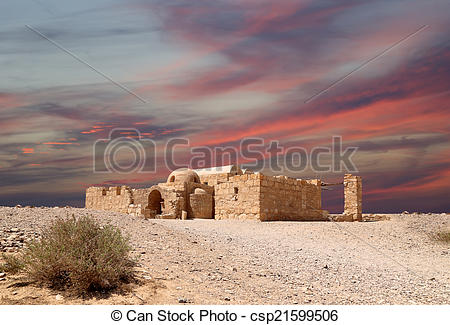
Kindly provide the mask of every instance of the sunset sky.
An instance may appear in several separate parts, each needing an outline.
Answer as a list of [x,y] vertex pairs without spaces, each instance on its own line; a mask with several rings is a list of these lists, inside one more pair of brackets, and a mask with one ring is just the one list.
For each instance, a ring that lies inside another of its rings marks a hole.
[[[84,206],[84,189],[92,184],[146,186],[164,180],[169,172],[163,164],[162,145],[172,137],[186,137],[193,146],[237,146],[242,138],[253,137],[280,141],[284,146],[330,147],[332,135],[342,136],[344,147],[358,147],[354,161],[363,179],[363,212],[427,211],[450,212],[450,4],[448,0],[425,1],[375,0],[367,1],[345,0],[341,1],[197,0],[82,0],[69,2],[52,0],[2,0],[0,8],[0,205],[65,205]],[[157,174],[93,174],[93,147],[96,140],[107,138],[113,128],[135,128],[158,144]],[[323,193],[323,207],[337,213],[343,210],[342,186]],[[328,182],[341,181],[344,173],[317,173],[308,170],[299,174],[285,173],[297,178],[319,177]],[[363,67],[310,101],[309,99],[362,65]],[[54,41],[97,70],[93,70],[53,44],[49,40]],[[179,160],[187,159],[187,153],[179,152]],[[138,96],[134,96],[116,84],[122,85]],[[42,33],[48,41],[32,30],[27,25]],[[112,78],[117,84],[112,83],[98,72]]]

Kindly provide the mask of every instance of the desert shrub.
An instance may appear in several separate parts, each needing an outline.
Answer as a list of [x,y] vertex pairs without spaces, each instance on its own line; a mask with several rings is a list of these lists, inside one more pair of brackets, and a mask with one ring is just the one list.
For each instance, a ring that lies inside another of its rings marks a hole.
[[130,257],[131,247],[127,239],[123,237],[119,229],[109,225],[102,227],[90,217],[73,218],[56,221],[48,230],[44,231],[40,240],[30,243],[22,257],[25,271],[31,278],[39,283],[46,284],[54,288],[72,290],[80,294],[96,291],[110,290],[131,279],[133,270],[134,262]]
[[433,237],[435,240],[443,242],[448,243],[450,244],[450,231],[441,231],[434,234]]
[[13,274],[17,273],[18,272],[24,268],[24,264],[23,259],[19,256],[9,255],[2,253],[2,258],[4,262],[0,265],[0,272],[7,272]]

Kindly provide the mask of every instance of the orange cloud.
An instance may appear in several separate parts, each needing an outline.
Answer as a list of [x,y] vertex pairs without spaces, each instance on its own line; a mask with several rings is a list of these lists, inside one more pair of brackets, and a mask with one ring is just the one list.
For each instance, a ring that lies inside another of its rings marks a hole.
[[42,144],[49,145],[79,145],[78,143],[68,142],[46,142]]
[[88,131],[83,131],[79,132],[82,134],[91,134],[100,132],[105,130],[103,129],[99,129],[98,127],[97,129],[93,129]]
[[30,154],[34,153],[34,148],[22,148],[22,152],[25,154]]

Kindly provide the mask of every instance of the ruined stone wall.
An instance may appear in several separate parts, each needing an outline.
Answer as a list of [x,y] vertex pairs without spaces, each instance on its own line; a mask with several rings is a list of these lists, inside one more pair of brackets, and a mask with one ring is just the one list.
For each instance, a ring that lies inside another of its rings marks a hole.
[[284,176],[262,176],[261,187],[261,212],[260,217],[261,221],[292,220],[326,220],[321,209],[321,197],[320,180],[306,180],[295,179]]
[[301,211],[302,207],[302,198],[301,187],[295,179],[289,178],[282,176],[275,177],[273,176],[263,176],[261,184],[261,215],[260,217],[262,221],[281,220],[288,220],[297,215],[297,213]]
[[230,174],[226,173],[220,173],[216,174],[200,175],[199,175],[201,183],[204,184],[208,184],[206,185],[212,186],[225,182],[227,182],[231,176]]
[[321,203],[321,196],[322,192],[321,185],[321,180],[317,179],[313,179],[311,180],[305,180],[302,184],[303,190],[305,193],[304,209],[311,210],[319,210],[322,208]]
[[161,192],[162,197],[164,201],[164,206],[162,210],[162,214],[168,216],[172,216],[175,218],[181,218],[182,211],[186,209],[186,183],[178,182],[173,183],[162,183],[158,184],[158,187]]
[[150,193],[150,188],[143,188],[141,189],[131,189],[132,195],[132,202],[128,208],[128,213],[137,216],[143,216],[145,212],[145,208],[147,207],[148,203],[148,197]]
[[127,186],[120,187],[111,187],[107,188],[103,187],[91,187],[86,190],[86,201],[85,206],[89,209],[110,211],[114,211],[131,214],[137,216],[145,216],[145,210],[148,205],[148,201],[151,188],[133,189]]
[[230,177],[228,182],[220,183],[214,186],[215,200],[215,219],[259,219],[260,215],[260,204],[261,174],[247,174],[245,175],[238,175]]
[[144,188],[140,189],[132,189],[133,204],[136,205],[141,205],[144,209],[148,204],[148,197],[150,193],[150,188]]
[[129,205],[132,203],[132,192],[129,186],[122,186],[120,187],[91,187],[86,190],[86,208],[96,210],[115,211],[123,213],[127,213]]
[[344,216],[348,217],[348,221],[362,221],[362,180],[360,176],[356,176],[349,174],[345,174],[344,179]]

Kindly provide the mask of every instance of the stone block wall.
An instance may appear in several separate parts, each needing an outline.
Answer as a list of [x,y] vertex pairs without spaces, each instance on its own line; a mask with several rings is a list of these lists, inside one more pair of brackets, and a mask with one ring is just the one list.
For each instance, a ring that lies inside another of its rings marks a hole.
[[150,188],[143,188],[141,189],[132,189],[133,204],[136,206],[139,205],[143,208],[145,208],[148,204],[148,197],[150,193]]
[[141,189],[131,189],[132,197],[132,202],[128,208],[128,213],[136,216],[140,216],[144,215],[145,209],[147,207],[148,203],[148,197],[150,192],[150,188],[143,188]]
[[261,184],[261,208],[260,219],[263,221],[288,220],[298,214],[302,209],[302,198],[301,185],[297,180],[283,176],[263,176]]
[[320,180],[311,180],[307,181],[299,179],[295,179],[284,176],[265,176],[261,175],[261,207],[260,220],[263,221],[304,220],[302,221],[327,220],[321,209],[321,197]]
[[362,180],[360,176],[356,176],[349,174],[345,174],[344,179],[344,214],[348,219],[348,221],[362,221]]
[[230,176],[228,173],[221,173],[217,174],[201,175],[200,176],[200,180],[202,184],[206,184],[210,186],[213,186],[221,183],[226,182],[229,180]]
[[320,180],[313,180],[309,181],[299,180],[282,176],[267,176],[260,174],[246,174],[230,177],[229,181],[215,185],[215,219],[255,219],[263,221],[290,220],[327,220],[321,208],[321,197]]
[[175,218],[181,218],[182,211],[185,210],[186,198],[185,183],[161,183],[156,187],[152,187],[152,189],[156,189],[160,191],[164,201],[164,205],[162,210],[162,214],[167,215],[171,215]]
[[86,208],[91,209],[97,210],[114,211],[125,213],[127,213],[129,205],[133,202],[131,189],[127,186],[119,186],[117,187],[91,187],[86,190]]
[[215,205],[215,219],[259,219],[260,215],[260,194],[261,174],[247,174],[245,175],[238,175],[230,177],[228,182],[221,183],[214,185]]
[[304,208],[308,210],[319,210],[322,208],[321,201],[322,191],[321,184],[322,184],[321,180],[317,179],[313,179],[311,180],[305,180],[302,184],[305,195],[305,197]]
[[199,188],[194,191],[194,193],[190,194],[189,204],[190,203],[188,214],[189,218],[194,218],[209,219],[213,218],[213,199],[212,195],[203,190]]

